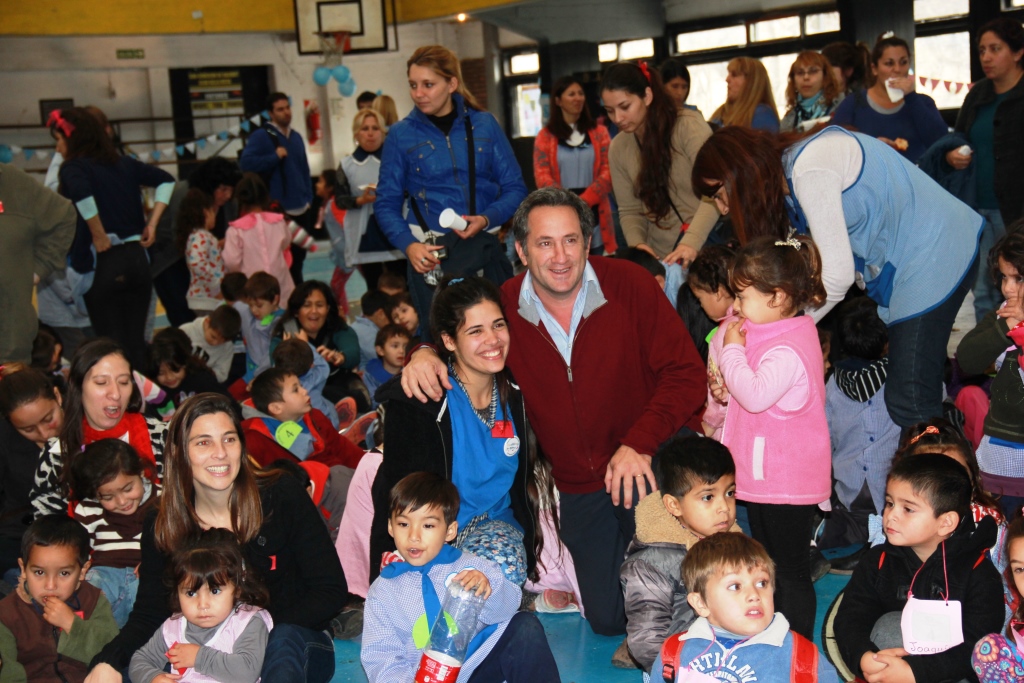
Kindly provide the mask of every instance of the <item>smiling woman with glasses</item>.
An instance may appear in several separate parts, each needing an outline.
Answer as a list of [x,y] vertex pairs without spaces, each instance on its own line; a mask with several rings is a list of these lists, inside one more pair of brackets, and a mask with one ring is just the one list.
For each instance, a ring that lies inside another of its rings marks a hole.
[[836,80],[829,61],[820,53],[808,50],[799,54],[790,69],[786,93],[788,109],[780,124],[780,131],[785,132],[812,127],[817,120],[830,117],[840,100],[840,87]]

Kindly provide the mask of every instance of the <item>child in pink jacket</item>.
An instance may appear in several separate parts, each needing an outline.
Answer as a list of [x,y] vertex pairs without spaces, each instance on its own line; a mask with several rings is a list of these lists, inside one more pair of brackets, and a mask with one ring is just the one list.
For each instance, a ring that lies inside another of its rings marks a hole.
[[793,630],[811,639],[816,601],[810,574],[809,549],[812,533],[812,518],[819,503],[830,496],[831,448],[824,407],[825,399],[823,358],[814,322],[802,309],[819,307],[825,300],[819,251],[808,237],[791,237],[783,241],[760,237],[739,250],[730,276],[736,296],[732,314],[723,321],[712,342],[709,355],[709,408],[703,420],[733,455],[736,465],[736,498],[746,501],[752,536],[765,546],[776,565],[776,608],[787,616]]
[[240,218],[230,223],[225,236],[225,243],[222,255],[227,272],[242,272],[248,277],[261,270],[276,277],[280,285],[282,301],[286,303],[295,286],[289,271],[291,236],[288,219],[283,215],[265,210],[269,205],[269,194],[265,185],[256,173],[246,173],[235,188],[234,195],[238,202]]

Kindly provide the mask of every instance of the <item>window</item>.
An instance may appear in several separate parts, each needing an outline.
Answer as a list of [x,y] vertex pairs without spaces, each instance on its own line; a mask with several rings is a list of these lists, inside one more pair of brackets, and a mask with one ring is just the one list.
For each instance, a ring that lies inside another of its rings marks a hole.
[[513,106],[513,138],[528,137],[535,137],[543,127],[540,83],[530,83],[515,86],[515,92]]
[[620,43],[618,48],[619,56],[619,60],[624,61],[634,59],[653,57],[654,53],[654,43],[652,38],[627,41]]
[[523,54],[513,55],[510,60],[510,71],[512,75],[538,73],[539,71],[539,54],[535,52]]
[[1024,7],[1024,0],[1006,0],[1008,7],[1013,8],[1020,7]]
[[915,21],[924,21],[959,16],[965,16],[969,14],[969,0],[914,0],[913,4]]
[[745,26],[731,26],[727,27],[678,34],[676,38],[676,45],[678,53],[686,53],[727,47],[744,46],[747,42],[747,32]]
[[839,31],[841,27],[840,22],[840,16],[839,12],[828,12],[824,13],[810,14],[805,17],[805,35],[812,35],[829,32]]
[[603,63],[608,62],[614,62],[618,60],[618,45],[615,43],[606,43],[598,45],[598,51],[599,61]]
[[762,42],[790,38],[799,38],[801,34],[800,16],[795,16],[759,21],[750,24],[749,29],[751,42]]
[[690,94],[686,103],[696,106],[706,119],[710,119],[715,110],[725,102],[727,94],[726,81],[728,61],[714,63],[691,65],[688,68],[691,78]]
[[766,57],[760,60],[765,67],[772,85],[772,90],[776,105],[778,114],[780,118],[787,112],[786,92],[790,68],[797,57],[797,53],[791,53],[776,56]]
[[[931,96],[939,108],[955,108],[961,106],[967,93],[967,84],[971,82],[970,65],[971,46],[969,32],[958,32],[928,37],[916,38],[914,42],[915,60],[915,85],[917,92]],[[921,85],[921,78],[926,78],[925,85]]]

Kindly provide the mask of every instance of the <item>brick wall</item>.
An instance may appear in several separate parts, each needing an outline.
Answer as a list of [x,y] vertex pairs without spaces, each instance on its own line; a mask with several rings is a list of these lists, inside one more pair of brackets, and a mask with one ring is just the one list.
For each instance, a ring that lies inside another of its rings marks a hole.
[[485,61],[482,57],[477,59],[465,59],[461,60],[461,68],[464,81],[467,88],[473,95],[484,110],[488,110],[488,101],[486,83],[486,70]]

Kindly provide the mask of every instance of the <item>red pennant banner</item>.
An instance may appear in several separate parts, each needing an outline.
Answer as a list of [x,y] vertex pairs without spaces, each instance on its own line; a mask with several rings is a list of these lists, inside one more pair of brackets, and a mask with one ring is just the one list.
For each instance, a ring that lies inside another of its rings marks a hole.
[[947,80],[948,81],[943,81],[943,83],[948,93],[949,92],[951,91],[952,82]]
[[938,85],[940,81],[938,80],[940,79],[934,79],[934,78],[930,81],[931,85],[931,89],[935,89]]

